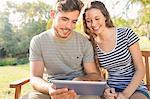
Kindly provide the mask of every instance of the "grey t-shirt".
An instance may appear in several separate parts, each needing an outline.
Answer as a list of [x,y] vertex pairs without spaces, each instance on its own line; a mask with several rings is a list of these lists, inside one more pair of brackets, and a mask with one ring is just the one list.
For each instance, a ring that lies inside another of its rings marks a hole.
[[30,43],[30,53],[29,60],[31,61],[35,61],[40,60],[44,62],[45,67],[48,74],[48,80],[51,79],[72,79],[75,77],[79,76],[84,75],[83,66],[84,63],[92,62],[94,61],[94,57],[92,45],[91,44],[86,37],[85,37],[81,34],[74,32],[73,31],[71,35],[68,39],[64,40],[61,40],[57,38],[55,38],[52,34],[52,30],[49,30],[33,37]]

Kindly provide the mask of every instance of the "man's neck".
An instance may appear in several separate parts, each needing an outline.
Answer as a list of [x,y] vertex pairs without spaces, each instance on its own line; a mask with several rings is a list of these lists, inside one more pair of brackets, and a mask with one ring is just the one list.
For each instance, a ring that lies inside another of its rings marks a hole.
[[67,40],[71,38],[72,33],[69,34],[71,35],[69,35],[65,38],[61,37],[55,29],[53,27],[52,32],[52,34],[55,39],[60,40]]

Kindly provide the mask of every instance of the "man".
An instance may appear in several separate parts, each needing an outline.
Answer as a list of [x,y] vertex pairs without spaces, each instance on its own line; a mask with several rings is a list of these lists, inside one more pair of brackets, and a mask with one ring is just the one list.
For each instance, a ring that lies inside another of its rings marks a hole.
[[[31,84],[35,91],[28,96],[32,99],[76,99],[76,93],[72,90],[68,90],[67,88],[57,89],[53,88],[52,84],[48,82],[52,79],[75,80],[99,80],[100,77],[94,62],[93,48],[87,38],[86,38],[80,34],[73,31],[74,28],[81,10],[83,3],[79,0],[59,0],[56,5],[55,14],[50,14],[53,15],[53,22],[52,27],[51,29],[36,36],[31,40],[30,47],[30,58],[29,56],[30,64],[30,76],[31,74],[30,80]],[[43,76],[44,69],[45,67],[48,74],[48,81],[44,81]]]

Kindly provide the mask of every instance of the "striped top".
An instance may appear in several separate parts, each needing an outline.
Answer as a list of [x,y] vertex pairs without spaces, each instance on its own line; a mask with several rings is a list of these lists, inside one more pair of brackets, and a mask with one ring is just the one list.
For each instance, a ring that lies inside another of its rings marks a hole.
[[[135,72],[135,68],[133,62],[131,54],[129,50],[129,47],[133,44],[139,40],[139,39],[135,33],[129,28],[117,28],[116,31],[116,43],[114,49],[108,53],[106,53],[101,49],[100,49],[97,44],[97,50],[98,58],[100,63],[103,68],[107,69],[108,73],[109,71],[108,81],[107,81],[109,86],[114,88],[125,89],[130,82]],[[144,85],[143,84],[142,82],[140,86]],[[144,86],[143,86],[144,88],[146,87]]]

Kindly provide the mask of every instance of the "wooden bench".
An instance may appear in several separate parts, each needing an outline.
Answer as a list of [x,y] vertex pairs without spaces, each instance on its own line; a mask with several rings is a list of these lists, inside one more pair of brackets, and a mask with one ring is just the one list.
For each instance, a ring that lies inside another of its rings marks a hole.
[[[19,99],[21,92],[22,85],[23,85],[29,82],[30,80],[31,79],[27,78],[25,79],[24,79],[17,81],[14,82],[9,84],[10,89],[11,88],[15,88],[15,92],[14,99]],[[149,69],[150,67],[149,68],[150,64],[149,66],[150,61],[149,63],[150,58],[149,60],[150,55],[150,51],[142,51],[142,55],[144,59],[144,63],[146,68],[146,84],[149,91],[150,91],[150,71]],[[106,74],[103,75],[106,77]]]
[[146,84],[149,91],[150,91],[150,58],[149,60],[150,56],[150,51],[142,51],[142,55],[144,59],[144,63],[146,68]]

